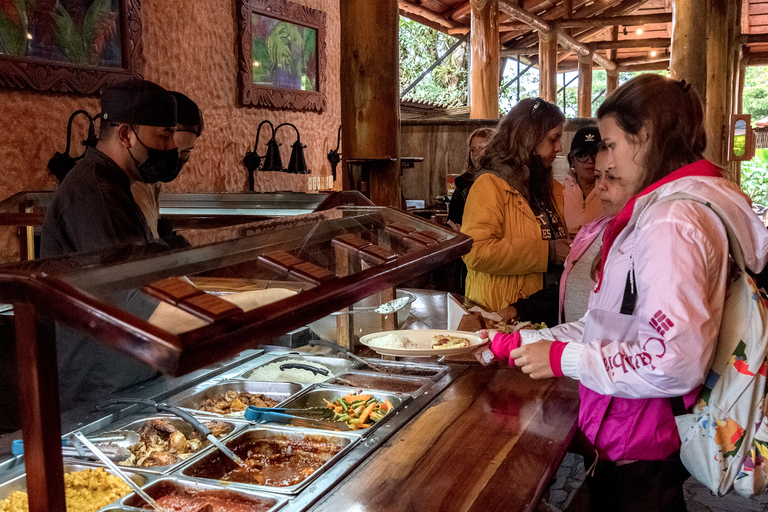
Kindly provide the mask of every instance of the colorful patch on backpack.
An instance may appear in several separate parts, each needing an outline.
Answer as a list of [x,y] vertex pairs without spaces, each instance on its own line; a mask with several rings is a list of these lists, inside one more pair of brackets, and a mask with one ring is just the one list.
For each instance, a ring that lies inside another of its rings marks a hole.
[[723,454],[727,457],[736,455],[742,443],[743,439],[744,429],[729,417],[726,421],[716,420],[714,440],[715,444],[722,447]]
[[753,376],[756,375],[749,370],[749,363],[745,352],[746,346],[743,340],[741,340],[729,360],[728,363],[733,366],[738,373],[749,376]]

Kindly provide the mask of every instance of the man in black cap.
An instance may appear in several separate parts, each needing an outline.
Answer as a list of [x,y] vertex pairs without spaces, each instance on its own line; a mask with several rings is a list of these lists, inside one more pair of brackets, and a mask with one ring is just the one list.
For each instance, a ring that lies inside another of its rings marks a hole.
[[144,80],[128,80],[110,87],[103,92],[99,141],[95,148],[89,148],[84,158],[80,160],[61,183],[47,212],[42,231],[41,256],[45,257],[78,252],[97,251],[129,243],[145,243],[155,238],[132,195],[130,187],[133,181],[153,183],[174,177],[178,171],[178,152],[174,140],[176,125],[176,100],[172,94],[158,85]]
[[174,140],[179,153],[178,164],[175,173],[171,173],[156,183],[146,183],[142,181],[134,181],[131,185],[131,191],[136,202],[155,237],[167,238],[173,235],[173,228],[170,221],[159,218],[159,195],[161,191],[161,184],[175,179],[183,166],[188,162],[197,140],[202,133],[204,125],[201,111],[195,102],[185,95],[175,91],[170,91],[177,103],[177,128],[174,134]]
[[581,227],[590,222],[602,214],[602,207],[595,188],[595,177],[594,172],[595,158],[601,138],[598,128],[594,126],[587,126],[578,130],[574,135],[568,155],[569,171],[563,183],[564,187],[564,211],[565,221],[572,239]]

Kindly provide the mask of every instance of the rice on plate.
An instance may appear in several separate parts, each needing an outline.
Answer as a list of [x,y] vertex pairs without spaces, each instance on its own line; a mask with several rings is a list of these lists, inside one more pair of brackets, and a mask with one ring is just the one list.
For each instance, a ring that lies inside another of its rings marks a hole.
[[393,334],[390,334],[372,339],[368,341],[369,346],[383,348],[393,348],[397,349],[402,348],[406,349],[417,348],[419,346],[405,336]]

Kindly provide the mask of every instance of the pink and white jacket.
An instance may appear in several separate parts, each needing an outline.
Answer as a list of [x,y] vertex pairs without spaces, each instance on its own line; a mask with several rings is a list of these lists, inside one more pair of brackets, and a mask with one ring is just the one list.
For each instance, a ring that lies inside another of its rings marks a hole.
[[[747,267],[753,271],[761,271],[768,259],[768,231],[751,209],[749,200],[734,183],[722,178],[684,176],[637,198],[629,224],[618,234],[605,259],[602,285],[591,297],[587,314],[580,321],[537,331],[521,331],[520,344],[543,340],[557,340],[549,354],[553,370],[561,369],[562,374],[580,381],[579,427],[603,458],[611,460],[661,460],[679,449],[680,443],[668,398],[686,394],[686,406],[691,404],[711,362],[723,309],[729,267],[727,235],[722,222],[710,208],[698,202],[686,199],[658,201],[679,191],[704,198],[724,213],[742,245]],[[637,299],[632,319],[638,323],[634,331],[617,335],[611,322],[591,322],[589,339],[584,338],[585,324],[600,317],[599,310],[619,313],[630,264],[634,269]],[[502,345],[512,348],[517,342],[498,334],[491,349],[498,355]],[[691,165],[713,165],[704,160]]]

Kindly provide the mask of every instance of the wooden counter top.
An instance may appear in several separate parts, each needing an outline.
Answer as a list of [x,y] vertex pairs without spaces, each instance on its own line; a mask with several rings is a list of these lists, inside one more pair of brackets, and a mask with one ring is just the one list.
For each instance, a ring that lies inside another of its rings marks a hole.
[[552,476],[556,471],[576,430],[578,405],[577,383],[569,379],[532,380],[517,369],[477,366],[472,367],[425,409],[313,507],[313,511],[339,512],[428,511],[522,511],[534,509]]

